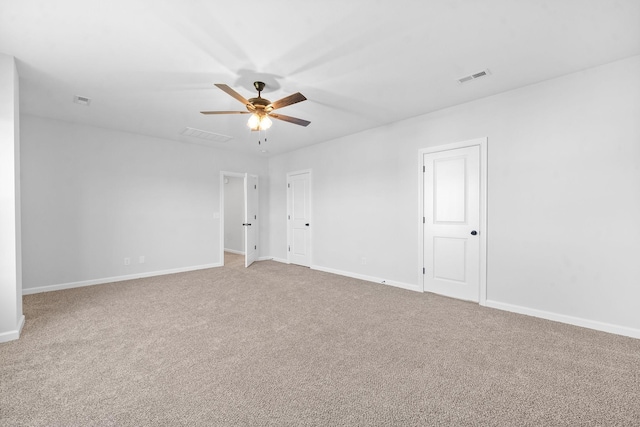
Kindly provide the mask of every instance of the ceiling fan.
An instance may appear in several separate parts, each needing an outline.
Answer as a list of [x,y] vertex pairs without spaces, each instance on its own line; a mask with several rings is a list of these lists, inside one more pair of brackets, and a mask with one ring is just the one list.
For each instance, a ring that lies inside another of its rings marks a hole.
[[301,119],[280,114],[273,113],[274,110],[279,109],[306,100],[305,96],[298,92],[274,102],[261,97],[261,93],[265,87],[265,83],[257,81],[253,84],[258,93],[257,98],[246,99],[237,92],[225,84],[215,84],[217,87],[244,104],[248,111],[202,111],[201,114],[251,114],[247,125],[252,131],[267,130],[272,124],[270,118],[273,118],[302,126],[308,126],[311,122]]

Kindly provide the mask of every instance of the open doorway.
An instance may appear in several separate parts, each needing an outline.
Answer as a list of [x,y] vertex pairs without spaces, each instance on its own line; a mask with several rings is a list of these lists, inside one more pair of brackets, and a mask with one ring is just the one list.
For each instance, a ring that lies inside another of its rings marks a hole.
[[245,256],[244,227],[244,177],[228,176],[223,177],[224,189],[224,236],[223,240],[224,244],[224,252]]
[[257,214],[258,194],[258,176],[231,172],[221,172],[220,181],[220,202],[221,210],[220,233],[221,237],[220,242],[221,264],[226,265],[231,262],[235,265],[247,267],[257,259],[258,218]]

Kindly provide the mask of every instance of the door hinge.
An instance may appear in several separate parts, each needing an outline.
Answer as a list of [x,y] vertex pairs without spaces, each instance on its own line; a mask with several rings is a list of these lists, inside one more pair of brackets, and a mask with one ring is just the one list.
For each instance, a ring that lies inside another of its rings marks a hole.
[[426,220],[424,216],[423,219],[423,224],[426,223]]
[[257,250],[257,245],[256,246],[255,244],[254,249]]
[[423,165],[423,173],[427,172],[426,171],[426,166]]
[[423,275],[426,274],[426,269],[423,267],[422,271]]
[[257,215],[254,215],[254,219],[257,219]]
[[257,189],[257,185],[254,185],[254,189]]
[[288,251],[290,252],[290,244],[288,247]]
[[288,182],[287,187],[288,188],[290,188],[290,184]]
[[288,215],[288,219],[290,220],[290,215]]

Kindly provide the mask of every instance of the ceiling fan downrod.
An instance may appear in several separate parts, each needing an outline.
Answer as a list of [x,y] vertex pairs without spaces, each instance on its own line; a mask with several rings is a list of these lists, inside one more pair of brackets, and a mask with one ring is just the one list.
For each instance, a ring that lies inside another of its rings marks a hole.
[[262,97],[260,96],[261,92],[264,90],[265,86],[266,86],[264,82],[257,81],[253,83],[254,87],[258,92],[258,98]]

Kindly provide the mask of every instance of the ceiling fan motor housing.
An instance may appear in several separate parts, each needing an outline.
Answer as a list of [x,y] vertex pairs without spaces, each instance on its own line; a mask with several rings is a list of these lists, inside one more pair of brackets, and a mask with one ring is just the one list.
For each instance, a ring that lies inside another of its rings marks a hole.
[[272,110],[273,108],[270,100],[263,98],[260,97],[256,98],[250,98],[247,107],[249,111],[253,112],[257,112],[261,111],[268,112]]

